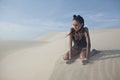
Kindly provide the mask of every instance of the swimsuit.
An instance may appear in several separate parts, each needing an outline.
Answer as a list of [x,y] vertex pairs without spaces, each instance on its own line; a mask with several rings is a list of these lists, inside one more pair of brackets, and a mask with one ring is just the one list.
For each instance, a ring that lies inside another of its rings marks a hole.
[[78,51],[79,54],[81,50],[86,49],[87,44],[86,39],[84,34],[84,30],[85,31],[87,27],[83,27],[83,28],[77,31],[76,32],[73,28],[72,36],[72,40],[74,43],[75,44],[71,47]]

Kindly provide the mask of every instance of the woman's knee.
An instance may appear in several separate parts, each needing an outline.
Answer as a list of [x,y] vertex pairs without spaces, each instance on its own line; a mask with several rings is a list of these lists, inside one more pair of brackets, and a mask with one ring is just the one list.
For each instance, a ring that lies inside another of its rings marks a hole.
[[69,58],[69,51],[68,51],[64,54],[63,58],[64,60],[68,60]]
[[80,59],[82,59],[86,57],[86,50],[82,50],[80,53]]

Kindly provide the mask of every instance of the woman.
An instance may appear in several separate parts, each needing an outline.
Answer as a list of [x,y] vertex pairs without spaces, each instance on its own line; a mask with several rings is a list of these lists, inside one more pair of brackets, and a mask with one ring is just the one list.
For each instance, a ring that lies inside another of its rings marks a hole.
[[[65,58],[63,59],[68,61],[65,63],[69,63],[71,60],[71,58],[79,54],[80,54],[80,59],[81,59],[83,64],[87,64],[85,63],[88,62],[89,56],[91,45],[91,44],[88,28],[86,27],[84,27],[84,21],[83,16],[82,18],[79,14],[78,16],[74,15],[73,16],[73,21],[72,21],[74,28],[73,26],[70,30],[70,31],[69,35],[68,33],[69,37],[70,42],[69,40],[70,44],[70,50],[66,52],[63,58]],[[74,44],[72,47],[72,42],[74,42]]]

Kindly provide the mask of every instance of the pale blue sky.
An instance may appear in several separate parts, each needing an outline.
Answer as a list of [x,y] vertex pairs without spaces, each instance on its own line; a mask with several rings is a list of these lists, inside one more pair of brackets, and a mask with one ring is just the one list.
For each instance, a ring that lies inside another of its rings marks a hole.
[[72,18],[73,14],[80,15],[84,17],[85,21],[85,25],[91,30],[96,29],[115,28],[120,28],[120,1],[118,0],[0,0],[0,39],[33,39],[41,35],[45,34],[49,32],[68,31],[69,29],[72,25]]

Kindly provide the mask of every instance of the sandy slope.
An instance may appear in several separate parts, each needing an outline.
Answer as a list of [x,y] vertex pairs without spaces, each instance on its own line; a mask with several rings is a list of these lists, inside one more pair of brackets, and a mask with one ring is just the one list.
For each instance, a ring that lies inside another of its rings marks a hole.
[[51,34],[45,35],[34,40],[37,41],[47,41],[47,43],[42,46],[34,46],[20,49],[16,51],[12,51],[14,52],[5,56],[4,57],[0,62],[0,80],[50,80],[89,80],[87,79],[94,80],[118,80],[120,77],[119,78],[120,72],[120,62],[119,64],[120,58],[120,35],[118,34],[120,31],[120,29],[110,29],[112,30],[90,31],[91,36],[90,34],[92,44],[92,48],[95,48],[101,51],[100,53],[95,55],[96,56],[91,57],[90,64],[84,65],[86,66],[81,65],[79,58],[73,63],[70,65],[64,64],[66,63],[62,60],[62,56],[68,49],[68,36],[66,39],[65,37],[68,32],[62,32]]
[[41,46],[28,47],[23,49],[19,49],[19,50],[14,52],[9,55],[5,56],[0,62],[0,80],[40,80],[40,79],[44,80],[48,80],[53,70],[55,61],[56,61],[61,54],[65,52],[66,48],[65,44],[64,46],[62,45],[67,43],[66,42],[65,40],[59,40],[57,41],[51,42],[46,44],[41,47]]
[[71,64],[65,64],[65,61],[62,60],[62,56],[57,60],[55,68],[51,76],[50,80],[119,80],[120,78],[120,61],[119,63],[120,59],[120,50],[102,50],[101,52],[97,54],[92,57],[91,58],[89,64],[85,65],[82,65],[80,61],[79,59],[78,61],[78,59]]
[[37,46],[41,46],[49,42],[41,41],[27,40],[0,40],[0,60],[4,58],[6,56],[11,54],[16,51],[28,48]]

